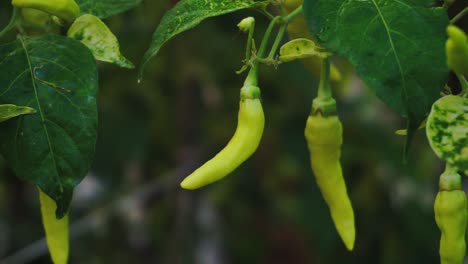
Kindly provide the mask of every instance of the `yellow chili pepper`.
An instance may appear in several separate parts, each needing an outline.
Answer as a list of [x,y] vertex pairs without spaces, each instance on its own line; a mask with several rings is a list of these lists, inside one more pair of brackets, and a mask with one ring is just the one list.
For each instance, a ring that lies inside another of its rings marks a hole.
[[341,151],[341,147],[343,140],[343,134],[342,125],[336,113],[336,103],[332,96],[329,77],[329,72],[330,66],[328,60],[323,60],[321,79],[318,91],[318,96],[313,101],[312,110],[307,120],[305,131],[305,136],[310,154],[310,160],[312,169],[321,192],[330,210],[333,221],[338,232],[348,250],[354,249],[355,235],[354,212],[348,195],[346,185],[342,174],[342,170],[340,162]]
[[264,125],[264,115],[260,97],[260,89],[256,86],[247,84],[241,89],[240,96],[240,105],[238,115],[238,124],[234,135],[226,147],[222,150],[214,157],[199,168],[183,180],[181,184],[182,188],[191,190],[199,188],[216,181],[226,176],[233,171],[255,152],[260,142],[263,133]]
[[348,250],[352,250],[354,246],[355,236],[354,215],[352,206],[348,196],[340,162],[342,138],[342,126],[340,121],[337,116],[324,116],[320,113],[308,117],[305,131],[305,135],[309,148],[311,166],[315,176],[317,183],[326,202],[330,210],[332,218],[336,228]]
[[447,32],[449,37],[446,42],[446,47],[447,63],[450,68],[458,74],[464,75],[468,74],[468,38],[464,31],[459,28],[453,25],[447,26]]
[[57,219],[55,214],[57,207],[55,201],[53,200],[47,195],[40,190],[39,189],[40,194],[41,212],[46,235],[46,239],[51,257],[54,264],[66,264],[68,259],[69,251],[69,236],[68,215],[65,215],[62,219]]
[[462,189],[461,180],[461,176],[454,170],[447,168],[445,172],[441,175],[439,185],[439,192],[436,197],[434,207],[436,223],[441,231],[440,248],[439,252],[440,254],[441,264],[462,264],[463,262],[466,251],[465,235],[467,220],[467,199],[465,193]]
[[73,22],[80,13],[80,8],[74,0],[12,0],[12,5],[19,8],[30,8],[40,10],[50,14],[58,17],[68,22]]

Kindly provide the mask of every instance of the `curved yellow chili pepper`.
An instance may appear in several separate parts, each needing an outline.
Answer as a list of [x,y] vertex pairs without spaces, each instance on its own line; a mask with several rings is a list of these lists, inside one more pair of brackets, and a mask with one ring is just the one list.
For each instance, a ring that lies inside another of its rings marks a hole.
[[465,193],[462,189],[461,182],[461,176],[454,170],[447,169],[441,176],[439,186],[439,192],[436,197],[434,205],[435,216],[436,222],[441,232],[440,247],[439,252],[440,254],[441,264],[462,264],[465,256],[466,250],[465,235],[467,220],[467,199]]
[[238,124],[234,135],[224,149],[220,151],[217,155],[203,165],[183,180],[181,184],[182,188],[191,190],[199,188],[216,181],[226,176],[233,171],[255,152],[260,142],[263,133],[264,125],[264,114],[260,98],[260,90],[257,86],[249,85],[245,85],[241,90],[241,97],[238,115]]
[[311,166],[315,176],[317,183],[326,202],[330,210],[333,221],[338,232],[348,250],[354,249],[355,235],[354,212],[350,200],[348,196],[345,182],[342,174],[342,170],[340,162],[342,139],[342,126],[340,121],[336,115],[325,116],[320,112],[315,112],[308,117],[305,131],[305,135],[310,155]]
[[50,14],[58,17],[68,22],[73,22],[80,13],[80,9],[77,3],[73,0],[12,0],[12,5],[19,8],[31,8],[43,11]]
[[48,196],[39,189],[40,194],[41,212],[46,235],[46,238],[51,257],[54,264],[66,264],[68,259],[69,251],[69,236],[68,215],[66,215],[61,219],[57,219],[55,214],[57,207],[55,201]]

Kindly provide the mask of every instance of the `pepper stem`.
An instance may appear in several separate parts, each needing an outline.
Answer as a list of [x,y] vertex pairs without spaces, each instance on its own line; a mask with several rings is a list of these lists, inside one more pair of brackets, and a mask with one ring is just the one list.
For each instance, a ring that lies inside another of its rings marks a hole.
[[462,74],[458,74],[458,73],[456,74],[458,78],[461,85],[462,90],[461,95],[461,96],[466,97],[468,96],[468,82]]
[[317,98],[322,98],[327,99],[332,97],[330,82],[330,65],[329,60],[326,58],[322,60],[322,65],[320,81],[318,90],[318,94]]
[[336,103],[332,95],[330,80],[330,61],[326,58],[322,60],[322,65],[320,81],[318,89],[317,97],[313,100],[312,107],[312,115],[320,114],[324,116],[329,116],[337,114]]

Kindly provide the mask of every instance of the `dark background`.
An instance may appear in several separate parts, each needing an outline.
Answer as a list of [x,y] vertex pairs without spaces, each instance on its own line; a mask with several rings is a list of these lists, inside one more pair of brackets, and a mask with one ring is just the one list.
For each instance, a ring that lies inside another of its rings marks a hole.
[[[389,263],[439,263],[438,246],[440,235],[434,220],[433,204],[438,188],[438,177],[443,170],[443,163],[432,153],[423,130],[418,131],[407,163],[402,160],[404,137],[395,135],[394,131],[405,127],[405,121],[387,108],[354,74],[351,67],[342,61],[337,62],[347,79],[334,87],[344,131],[342,163],[350,197],[355,210],[357,234],[355,250],[348,253],[335,230],[327,208],[316,185],[309,163],[309,158],[303,132],[318,80],[297,62],[281,65],[278,69],[262,67],[260,77],[266,123],[263,139],[257,152],[233,173],[223,180],[197,191],[186,191],[177,186],[182,179],[223,147],[233,134],[236,126],[239,90],[246,75],[234,74],[242,65],[246,36],[238,32],[236,25],[244,16],[253,15],[257,18],[257,33],[263,33],[267,22],[262,15],[253,11],[243,11],[205,21],[198,27],[171,40],[148,66],[141,86],[136,83],[136,70],[130,71],[100,62],[99,129],[96,157],[92,170],[76,190],[70,214],[71,234],[70,263],[199,263],[203,264],[232,263]],[[0,263],[50,263],[43,237],[37,190],[30,184],[17,179],[4,161],[0,161]],[[138,7],[105,21],[120,40],[122,53],[138,65],[162,15],[176,1],[146,1]],[[7,25],[11,12],[10,1],[1,1],[0,6],[0,25]],[[460,0],[450,10],[452,16],[464,7],[464,1]],[[466,30],[467,20],[466,16],[459,24]],[[457,86],[452,75],[450,84]]]

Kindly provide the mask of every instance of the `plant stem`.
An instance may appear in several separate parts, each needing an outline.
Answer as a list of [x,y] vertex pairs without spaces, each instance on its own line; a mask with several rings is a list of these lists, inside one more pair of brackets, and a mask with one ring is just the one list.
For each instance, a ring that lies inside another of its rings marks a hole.
[[13,13],[8,25],[2,30],[0,32],[0,38],[2,37],[11,30],[18,24],[19,10],[19,9],[15,7],[13,10]]
[[282,40],[287,27],[287,24],[282,24],[279,30],[272,47],[268,56],[267,59],[272,60],[274,59],[274,56],[276,53]]
[[274,19],[274,16],[266,10],[264,9],[254,9],[265,16],[269,19],[271,20]]
[[[260,47],[256,56],[257,58],[261,58],[264,56],[266,49],[268,43],[272,32],[274,27],[282,17],[278,16],[271,20],[269,25],[263,37]],[[254,59],[253,64],[245,81],[245,84],[253,85],[257,85],[259,61],[256,59]]]
[[454,17],[449,21],[451,22],[449,23],[454,24],[459,20],[465,15],[468,13],[468,6],[467,6]]
[[443,6],[442,7],[447,9],[452,5],[455,0],[444,0]]
[[324,58],[322,61],[322,65],[320,81],[319,85],[317,98],[323,98],[323,99],[332,97],[332,95],[330,83],[330,63],[328,59]]
[[312,101],[312,107],[311,114],[314,115],[319,114],[325,116],[332,116],[337,115],[337,111],[336,102],[332,96],[330,81],[330,61],[325,57],[322,61],[321,77],[318,89],[317,97]]
[[462,74],[456,74],[458,79],[459,79],[459,81],[461,85],[462,90],[461,95],[464,96],[468,96],[468,82]]
[[264,35],[259,49],[257,55],[258,58],[262,58],[264,55],[266,51],[267,46],[272,32],[274,27],[282,17],[278,16],[271,21]]
[[248,60],[249,62],[252,51],[252,45],[254,32],[255,26],[255,20],[254,20],[249,30],[247,44],[246,51],[246,55],[245,57],[247,62]]
[[254,58],[253,64],[245,81],[245,84],[257,85],[258,81],[257,82],[258,76],[258,70],[260,61],[264,56],[271,34],[275,25],[281,23],[282,25],[276,38],[271,51],[270,52],[269,57],[271,56],[273,57],[279,45],[283,35],[288,23],[298,15],[302,13],[302,5],[296,9],[288,15],[283,17],[281,16],[277,16],[272,19],[264,35],[257,54],[255,60]]
[[291,13],[284,17],[284,23],[288,23],[303,12],[303,6],[301,5],[293,11]]
[[301,14],[303,10],[301,4],[299,7],[286,16],[282,17],[281,24],[282,22],[282,24],[275,39],[274,43],[267,58],[267,60],[273,60],[276,53],[283,38],[285,32],[289,23],[297,16]]

